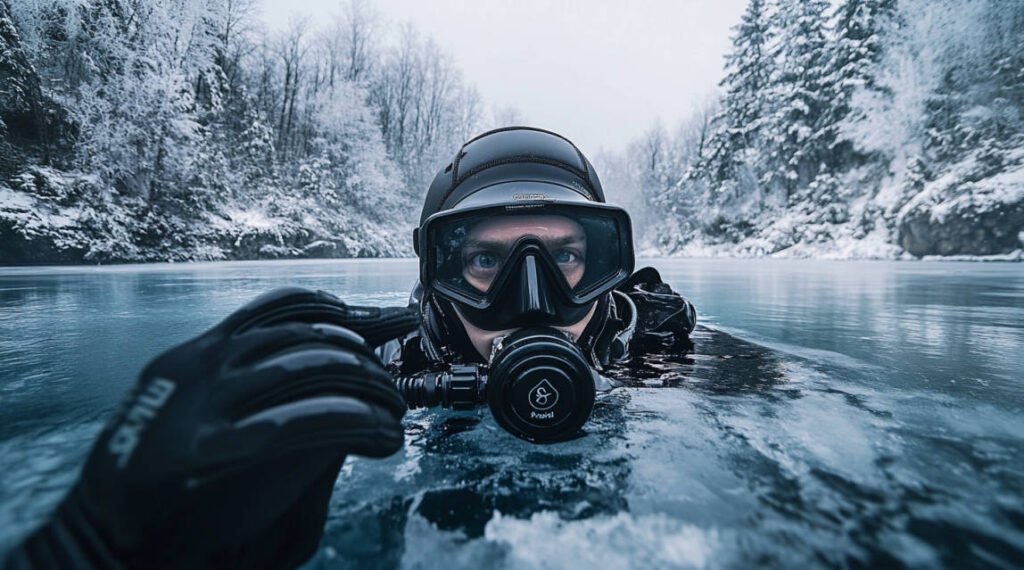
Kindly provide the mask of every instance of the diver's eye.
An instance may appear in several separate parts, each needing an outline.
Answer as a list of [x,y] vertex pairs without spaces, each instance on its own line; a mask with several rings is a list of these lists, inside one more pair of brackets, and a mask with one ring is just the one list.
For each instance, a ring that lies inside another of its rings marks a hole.
[[488,253],[478,253],[471,256],[469,262],[471,269],[481,271],[487,271],[495,269],[498,265],[498,259],[495,255]]
[[576,263],[580,260],[580,256],[574,252],[569,250],[560,250],[555,253],[554,258],[557,263],[564,265]]

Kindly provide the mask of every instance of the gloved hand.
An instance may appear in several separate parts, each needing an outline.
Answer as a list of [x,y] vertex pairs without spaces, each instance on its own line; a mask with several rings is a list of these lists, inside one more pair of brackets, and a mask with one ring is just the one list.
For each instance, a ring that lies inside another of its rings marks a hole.
[[689,338],[696,326],[697,316],[694,305],[677,293],[668,285],[664,283],[658,271],[650,266],[637,271],[618,288],[632,299],[637,310],[637,323],[632,345],[634,353],[665,352],[685,353],[692,349],[693,345]]
[[329,294],[288,287],[263,295],[203,334],[158,356],[142,370],[137,384],[97,439],[77,482],[51,519],[13,552],[6,564],[13,568],[177,567],[292,567],[310,557],[319,542],[334,481],[347,453],[383,458],[400,449],[404,437],[400,421],[406,407],[387,372],[358,332],[375,345],[415,329],[417,316],[405,309],[351,308]]

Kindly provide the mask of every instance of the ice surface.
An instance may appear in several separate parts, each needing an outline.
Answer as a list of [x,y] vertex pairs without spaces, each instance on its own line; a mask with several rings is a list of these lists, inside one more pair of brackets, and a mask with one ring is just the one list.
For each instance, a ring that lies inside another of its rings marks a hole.
[[[406,417],[406,444],[400,452],[384,461],[350,458],[338,477],[323,540],[308,568],[693,568],[907,566],[947,567],[1014,566],[1024,555],[1024,535],[1016,524],[1024,514],[1019,482],[1024,478],[1024,386],[1024,360],[1024,274],[1017,264],[856,262],[780,259],[735,260],[643,259],[697,305],[703,325],[694,333],[695,353],[654,357],[607,371],[620,385],[597,404],[584,438],[540,447],[503,433],[487,412],[411,411]],[[152,266],[25,268],[0,270],[0,502],[0,552],[44,518],[72,481],[94,434],[145,361],[160,350],[202,330],[241,304],[273,286],[289,284],[325,289],[357,304],[403,304],[418,271],[413,261],[243,262]]]

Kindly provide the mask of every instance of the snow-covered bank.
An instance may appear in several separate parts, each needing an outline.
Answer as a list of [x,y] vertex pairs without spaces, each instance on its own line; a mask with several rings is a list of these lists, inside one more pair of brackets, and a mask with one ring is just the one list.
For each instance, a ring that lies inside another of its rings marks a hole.
[[959,259],[1018,259],[1024,244],[1024,49],[1024,3],[962,0],[843,0],[839,2],[748,0],[747,11],[733,31],[733,48],[727,58],[721,97],[699,106],[674,132],[655,126],[624,153],[604,160],[610,195],[640,210],[638,227],[655,249],[666,254],[885,259],[948,257]]
[[[845,204],[844,215],[836,219],[831,204],[821,207],[809,200],[750,217],[743,232],[694,232],[679,242],[663,242],[660,254],[698,257],[758,257],[840,259],[935,259],[985,261],[1022,261],[1024,246],[1024,147],[1004,152],[996,161],[985,162],[975,153],[952,165],[932,181],[921,184],[915,192],[908,192],[906,178],[889,177],[880,183],[880,189],[871,196]],[[861,174],[855,172],[843,180],[853,187]],[[659,251],[656,245],[647,251]]]
[[[849,243],[845,244],[820,244],[814,247],[797,246],[769,254],[763,255],[754,254],[742,244],[725,245],[689,244],[666,257],[697,258],[739,258],[743,259],[764,258],[793,259],[812,259],[846,261],[865,260],[937,261],[990,262],[1024,262],[1024,249],[1017,249],[1010,253],[980,256],[976,255],[954,255],[946,256],[932,255],[917,257],[895,249],[890,245],[884,245],[876,249],[871,249],[868,244]],[[641,252],[642,257],[657,257],[663,255],[652,249],[646,249]]]
[[404,243],[411,230],[400,223],[382,224],[379,219],[356,213],[348,216],[328,216],[317,202],[306,195],[281,192],[275,200],[207,204],[206,208],[169,210],[138,200],[125,200],[104,189],[96,176],[62,173],[48,168],[35,168],[17,180],[23,184],[16,189],[0,184],[0,265],[208,261],[253,259],[385,257],[411,255],[411,245]]
[[[336,215],[347,210],[340,206],[328,210],[307,193],[276,191],[259,201],[210,201],[205,207],[167,211],[138,200],[127,200],[104,188],[98,176],[65,173],[36,166],[15,180],[16,188],[0,184],[0,265],[105,263],[303,258],[411,257],[411,226],[387,219],[389,208],[377,206],[375,217],[364,214]],[[872,198],[853,201],[837,216],[834,204],[819,207],[811,200],[751,218],[746,226],[727,226],[719,232],[694,232],[679,241],[647,242],[640,249],[643,256],[807,258],[845,260],[868,259],[940,259],[972,261],[1024,261],[1024,148],[1008,153],[994,172],[972,156],[926,184],[897,210],[888,203],[905,185],[889,180]],[[985,252],[981,254],[963,254],[963,247]],[[935,255],[945,247],[949,255]]]
[[484,119],[475,89],[463,80],[451,56],[409,28],[392,38],[367,2],[349,2],[335,21],[300,22],[278,33],[254,25],[255,5],[194,0],[176,2],[112,0],[100,2],[44,0],[37,2],[0,2],[0,264],[85,263],[411,255],[409,234],[421,183],[436,171],[438,160],[481,128]]
[[962,255],[964,251],[995,255],[1023,245],[1020,238],[1024,228],[1024,147],[1000,153],[986,149],[969,153],[965,159],[953,165],[933,181],[926,184],[900,211],[897,218],[901,245],[910,253],[916,255]]

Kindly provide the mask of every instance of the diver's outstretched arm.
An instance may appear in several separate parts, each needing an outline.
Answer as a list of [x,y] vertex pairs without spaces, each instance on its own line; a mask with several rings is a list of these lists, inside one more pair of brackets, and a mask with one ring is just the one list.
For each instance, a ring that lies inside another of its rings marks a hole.
[[373,345],[416,328],[416,316],[401,309],[351,308],[327,293],[289,287],[264,294],[203,334],[158,356],[142,370],[137,384],[95,442],[80,477],[51,518],[10,553],[6,568],[294,568],[314,553],[321,536],[333,483],[347,453],[383,458],[400,449],[404,438],[400,421],[406,408],[390,377],[359,332]]

